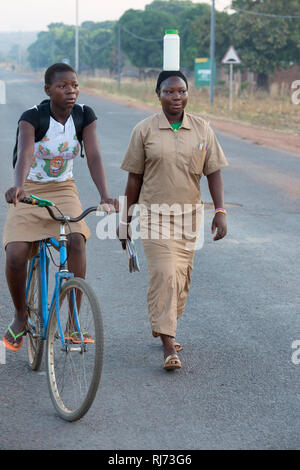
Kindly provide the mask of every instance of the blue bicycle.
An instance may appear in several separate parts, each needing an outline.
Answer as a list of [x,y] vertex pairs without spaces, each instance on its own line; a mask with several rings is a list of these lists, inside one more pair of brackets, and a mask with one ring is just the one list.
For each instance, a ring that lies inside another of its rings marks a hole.
[[[104,342],[102,313],[99,302],[94,292],[84,279],[74,277],[73,273],[69,272],[67,262],[68,258],[66,229],[68,225],[71,234],[70,223],[79,221],[93,211],[104,210],[100,207],[91,207],[83,212],[78,218],[71,218],[64,215],[55,204],[48,200],[39,198],[32,194],[21,201],[28,204],[35,204],[48,210],[50,216],[60,224],[60,235],[58,239],[52,238],[39,241],[38,253],[29,261],[26,291],[26,304],[28,313],[27,340],[27,347],[30,366],[34,370],[38,370],[42,362],[44,346],[46,339],[46,364],[49,392],[55,408],[60,417],[68,421],[74,421],[79,419],[87,412],[94,400],[100,381],[103,363],[103,346]],[[55,263],[51,249],[53,248],[59,252],[59,261],[58,270],[55,275],[53,292],[50,307],[48,303],[50,258]],[[59,216],[54,215],[52,207],[58,210]]]

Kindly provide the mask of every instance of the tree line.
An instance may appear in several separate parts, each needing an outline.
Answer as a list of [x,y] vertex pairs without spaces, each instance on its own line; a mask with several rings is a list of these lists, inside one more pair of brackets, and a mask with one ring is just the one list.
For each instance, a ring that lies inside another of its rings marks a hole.
[[[79,53],[81,70],[109,69],[111,73],[117,72],[118,56],[118,31],[121,30],[121,43],[122,61],[129,61],[132,65],[141,69],[148,67],[153,68],[162,68],[163,38],[166,29],[178,29],[181,40],[181,66],[192,71],[194,66],[194,59],[198,57],[209,57],[210,45],[210,28],[211,8],[208,4],[194,3],[190,0],[154,0],[142,10],[129,9],[116,21],[108,21],[102,22],[86,21],[81,24],[79,31]],[[269,75],[279,68],[285,69],[300,62],[300,13],[299,0],[232,0],[233,14],[216,11],[215,18],[215,52],[218,65],[230,45],[234,45],[242,60],[242,68],[257,73],[259,85],[267,86]],[[75,27],[59,23],[53,23],[48,26],[48,31],[39,32],[37,39],[28,49],[28,60],[33,69],[45,67],[56,61],[69,60],[71,64],[75,64]]]

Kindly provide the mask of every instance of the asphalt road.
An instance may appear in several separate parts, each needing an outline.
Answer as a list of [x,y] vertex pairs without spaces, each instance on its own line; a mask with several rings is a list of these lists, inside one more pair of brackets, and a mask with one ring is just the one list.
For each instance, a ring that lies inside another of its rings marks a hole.
[[[238,449],[300,449],[299,401],[300,397],[300,355],[292,347],[293,341],[300,340],[299,249],[300,215],[300,158],[295,155],[258,146],[240,139],[217,133],[230,164],[223,172],[228,213],[228,236],[215,244],[210,233],[212,210],[205,210],[205,241],[203,249],[196,253],[191,289],[185,313],[179,325],[177,339],[183,344],[181,372],[167,373],[162,369],[163,357],[159,339],[152,338],[148,321],[146,300],[148,275],[141,243],[137,241],[141,267],[141,273],[128,274],[126,258],[117,240],[99,240],[96,236],[97,217],[91,214],[87,220],[93,235],[87,245],[88,267],[87,278],[97,292],[103,309],[105,328],[105,358],[101,383],[94,405],[80,422],[66,423],[56,416],[48,394],[44,363],[40,372],[33,373],[27,364],[26,346],[17,353],[7,352],[5,364],[0,364],[0,449],[7,449]],[[127,175],[119,169],[133,126],[149,113],[88,95],[80,94],[78,102],[92,106],[97,114],[100,141],[111,193],[115,198],[123,194]],[[1,232],[5,221],[7,208],[3,192],[13,183],[12,156],[17,120],[22,111],[44,99],[42,83],[27,76],[13,75],[1,70],[0,79],[6,81],[7,105],[0,105],[0,138]],[[75,175],[84,207],[98,203],[97,192],[91,182],[85,160],[78,158],[75,167]],[[2,335],[11,319],[13,312],[4,273],[5,253],[2,249],[0,279],[0,330]],[[210,203],[206,179],[202,181],[203,200]]]

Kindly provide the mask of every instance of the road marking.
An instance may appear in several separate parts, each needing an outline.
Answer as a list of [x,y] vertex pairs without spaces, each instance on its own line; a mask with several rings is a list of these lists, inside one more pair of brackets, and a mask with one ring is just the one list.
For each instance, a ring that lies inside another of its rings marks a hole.
[[5,82],[0,80],[0,104],[6,104],[6,89]]
[[0,341],[0,365],[2,365],[6,364],[6,349],[4,344],[3,341]]

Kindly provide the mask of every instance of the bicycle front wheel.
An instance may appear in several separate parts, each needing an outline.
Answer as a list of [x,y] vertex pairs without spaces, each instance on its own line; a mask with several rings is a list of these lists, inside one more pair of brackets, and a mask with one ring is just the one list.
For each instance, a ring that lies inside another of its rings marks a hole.
[[63,347],[59,330],[56,306],[54,305],[50,314],[49,324],[47,336],[47,360],[48,384],[51,398],[55,408],[61,418],[68,421],[74,421],[79,419],[88,411],[96,395],[100,381],[103,363],[103,348],[104,340],[102,315],[99,302],[93,291],[82,278],[74,278],[65,282],[59,295],[59,320],[67,347]]

